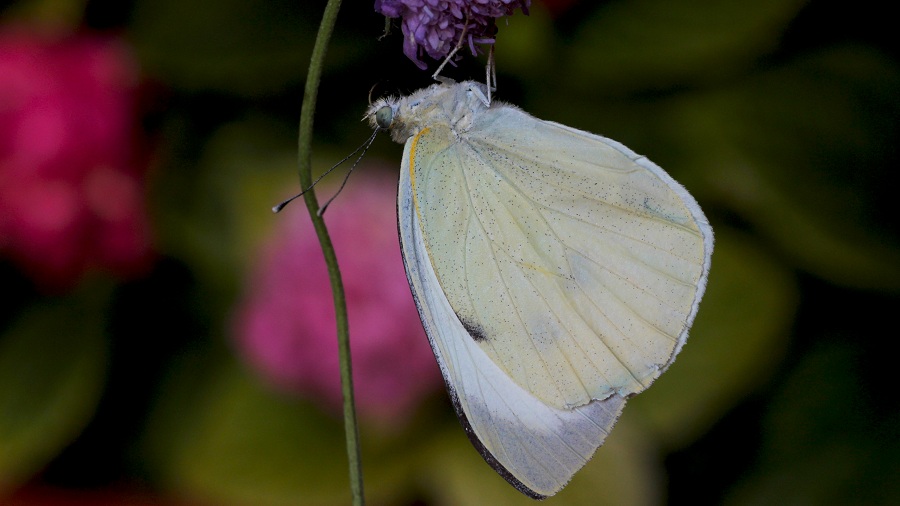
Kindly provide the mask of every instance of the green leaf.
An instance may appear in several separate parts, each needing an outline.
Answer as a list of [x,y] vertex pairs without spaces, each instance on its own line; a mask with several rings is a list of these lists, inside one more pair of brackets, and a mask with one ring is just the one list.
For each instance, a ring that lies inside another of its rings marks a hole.
[[30,0],[11,4],[3,14],[7,23],[34,24],[41,26],[51,26],[57,29],[63,28],[74,31],[82,24],[87,0]]
[[286,84],[301,82],[311,48],[319,13],[310,13],[309,5],[289,2],[274,2],[262,0],[139,0],[135,3],[131,35],[139,55],[147,70],[174,86],[190,90],[217,90],[246,95],[266,94],[283,90]]
[[[225,124],[215,131],[200,151],[200,160],[173,159],[167,170],[161,172],[153,187],[153,207],[159,236],[158,243],[162,251],[187,263],[215,299],[215,306],[227,311],[242,281],[241,276],[257,248],[259,241],[279,217],[271,212],[271,207],[296,187],[296,148],[290,134],[270,119],[255,117],[247,120]],[[173,124],[169,127],[176,130],[179,125]]]
[[45,465],[63,448],[78,435],[90,419],[99,401],[106,372],[107,344],[103,333],[102,314],[99,305],[73,296],[29,307],[0,338],[0,494],[26,480]]
[[726,503],[733,505],[798,504],[834,505],[855,504],[895,504],[900,490],[900,467],[896,457],[900,447],[897,436],[898,416],[896,411],[885,417],[881,412],[884,400],[873,397],[865,381],[864,362],[857,347],[823,335],[775,392],[769,404],[762,429],[763,440],[759,450],[759,465],[743,479]]
[[[160,405],[154,411],[144,444],[161,482],[173,492],[211,504],[289,505],[296,504],[346,504],[349,499],[348,469],[343,430],[338,416],[327,415],[311,403],[274,392],[232,361],[226,359],[210,369],[194,360],[183,362],[162,389]],[[387,433],[363,430],[363,458],[367,497],[374,502],[393,502],[410,488],[416,445],[409,442],[406,432]]]
[[775,48],[780,34],[806,2],[802,0],[768,0],[753,2],[724,2],[712,0],[698,0],[675,2],[663,0],[619,0],[605,3],[580,25],[572,43],[568,64],[571,74],[579,79],[564,80],[585,90],[616,90],[629,91],[655,89],[701,83],[732,74],[753,64],[759,57]]
[[[518,12],[512,16],[502,19],[498,26],[496,50],[502,57],[502,64],[496,70],[513,78],[520,79],[525,76],[539,80],[545,78],[552,70],[550,66],[555,59],[552,21],[542,3],[534,2],[527,17]],[[484,76],[477,79],[482,81]]]
[[858,288],[900,290],[900,241],[894,221],[893,187],[884,183],[897,159],[896,140],[900,127],[900,67],[873,51],[849,46],[820,53],[718,91],[684,98],[665,120],[674,144],[680,146],[687,161],[682,166],[693,168],[689,179],[681,179],[690,188],[697,188],[746,220],[761,234],[784,250],[801,268],[835,283]]
[[773,365],[784,354],[797,304],[797,289],[790,273],[749,238],[724,227],[718,227],[708,286],[686,344],[672,366],[645,392],[637,396],[626,405],[625,416],[630,416],[630,411],[639,411],[641,422],[651,428],[668,446],[682,446],[692,441],[718,420],[721,415],[737,403],[764,378],[768,377]]

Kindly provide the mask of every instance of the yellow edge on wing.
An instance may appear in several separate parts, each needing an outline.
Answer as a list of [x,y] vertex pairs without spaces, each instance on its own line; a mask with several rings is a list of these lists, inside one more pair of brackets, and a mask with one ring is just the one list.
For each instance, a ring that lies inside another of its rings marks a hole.
[[413,206],[415,209],[417,214],[419,214],[419,206],[417,200],[415,173],[416,159],[415,161],[417,145],[420,137],[428,131],[430,127],[425,127],[413,137],[410,149],[410,160],[409,164],[410,182],[412,193]]

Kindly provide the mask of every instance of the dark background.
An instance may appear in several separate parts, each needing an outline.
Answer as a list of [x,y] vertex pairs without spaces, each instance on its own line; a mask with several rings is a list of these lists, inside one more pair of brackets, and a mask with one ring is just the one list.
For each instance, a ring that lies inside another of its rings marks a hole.
[[[535,2],[529,15],[498,21],[498,97],[540,117],[615,138],[664,167],[697,198],[717,232],[709,288],[685,351],[662,381],[633,402],[609,443],[598,451],[596,476],[624,476],[618,486],[595,491],[586,477],[561,504],[896,504],[900,499],[900,412],[895,380],[900,247],[896,213],[900,76],[893,18],[882,2],[667,2],[663,0]],[[148,190],[160,255],[149,273],[136,279],[84,283],[61,295],[46,295],[11,261],[0,259],[0,344],[20,328],[21,315],[61,305],[105,308],[73,312],[70,326],[104,336],[77,345],[101,347],[94,366],[105,372],[75,414],[60,413],[67,436],[41,438],[24,476],[0,488],[15,505],[49,494],[57,501],[123,501],[118,494],[150,503],[329,504],[347,501],[339,422],[325,418],[335,446],[326,454],[273,455],[264,443],[235,453],[193,449],[189,426],[229,437],[228,414],[190,410],[189,392],[250,381],[254,402],[279,406],[253,427],[273,431],[266,442],[307,435],[313,407],[269,391],[236,363],[225,329],[256,245],[270,228],[269,206],[298,188],[290,165],[309,55],[324,3],[265,0],[87,1],[59,17],[74,30],[118,34],[131,44],[142,66],[140,119],[147,146],[155,155]],[[344,2],[329,52],[316,112],[314,172],[320,172],[354,149],[370,132],[360,120],[369,94],[405,93],[431,83],[430,71],[420,71],[402,54],[400,29],[378,42],[385,21],[366,3]],[[440,392],[405,433],[378,440],[363,464],[378,504],[429,504],[519,500],[468,448]],[[4,2],[0,22],[38,22],[58,11],[32,8],[41,2]],[[314,458],[334,481],[291,479],[293,464]],[[281,482],[246,473],[238,463],[246,460],[279,467],[287,477]],[[366,155],[399,167],[400,147],[381,138]],[[449,77],[483,79],[483,61],[467,55]],[[392,444],[419,455],[451,447],[412,466],[393,465]],[[237,152],[212,141],[227,127],[244,145]],[[0,430],[0,472],[22,470],[2,457],[5,436]],[[237,159],[227,167],[210,167],[209,159]],[[476,481],[443,470],[457,465]],[[190,230],[204,230],[208,236],[198,245]],[[248,197],[247,183],[265,188]]]

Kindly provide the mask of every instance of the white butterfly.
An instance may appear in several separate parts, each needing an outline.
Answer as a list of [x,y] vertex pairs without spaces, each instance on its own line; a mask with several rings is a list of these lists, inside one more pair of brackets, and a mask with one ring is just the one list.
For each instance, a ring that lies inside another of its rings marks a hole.
[[695,200],[660,167],[613,140],[533,117],[513,106],[487,100],[485,86],[474,82],[436,84],[403,98],[380,99],[368,109],[367,118],[375,129],[389,129],[394,140],[405,144],[399,187],[399,228],[407,276],[426,331],[459,418],[473,444],[492,467],[520,491],[536,499],[552,495],[562,489],[602,443],[621,412],[627,398],[644,390],[670,365],[685,342],[706,284],[713,244],[712,229]]

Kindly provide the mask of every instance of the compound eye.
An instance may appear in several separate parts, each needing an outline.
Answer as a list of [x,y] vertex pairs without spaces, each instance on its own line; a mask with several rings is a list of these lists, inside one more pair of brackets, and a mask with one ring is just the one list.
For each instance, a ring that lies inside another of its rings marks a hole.
[[379,128],[384,129],[389,129],[393,121],[394,114],[393,109],[389,106],[383,106],[376,111],[375,116],[376,123]]

